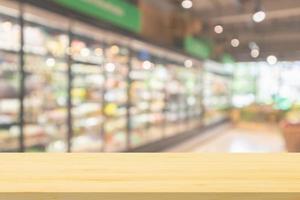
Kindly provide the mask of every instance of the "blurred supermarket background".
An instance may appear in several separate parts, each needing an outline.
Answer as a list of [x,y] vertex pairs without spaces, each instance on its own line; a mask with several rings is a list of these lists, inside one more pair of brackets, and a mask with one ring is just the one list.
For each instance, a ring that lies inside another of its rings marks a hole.
[[115,0],[0,0],[0,152],[159,152],[279,152],[300,151],[300,1],[291,0]]

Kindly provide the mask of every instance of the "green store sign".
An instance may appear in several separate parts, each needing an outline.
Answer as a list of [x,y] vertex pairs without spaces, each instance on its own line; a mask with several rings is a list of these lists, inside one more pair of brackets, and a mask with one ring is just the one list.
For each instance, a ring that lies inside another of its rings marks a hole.
[[208,59],[211,55],[213,51],[213,45],[211,41],[207,39],[198,39],[191,36],[189,36],[184,39],[184,48],[186,52],[198,58],[203,59]]
[[133,32],[140,32],[141,28],[141,16],[140,12],[137,7],[133,5],[122,0],[54,0],[58,3],[64,6],[73,10],[90,16],[96,18],[107,21],[115,25]]

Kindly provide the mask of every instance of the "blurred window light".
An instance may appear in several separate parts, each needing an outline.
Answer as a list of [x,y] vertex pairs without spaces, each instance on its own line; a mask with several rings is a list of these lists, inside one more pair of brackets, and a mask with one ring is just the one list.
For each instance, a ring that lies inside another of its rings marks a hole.
[[264,11],[260,10],[260,11],[255,12],[252,17],[253,21],[257,23],[259,23],[265,20],[266,16],[266,13]]
[[234,47],[238,47],[240,43],[241,42],[237,39],[235,38],[231,40],[231,45]]
[[193,4],[194,3],[190,0],[183,0],[181,4],[184,9],[188,9],[192,8]]
[[224,29],[223,30],[223,26],[219,25],[216,25],[214,28],[215,33],[219,34],[223,33]]

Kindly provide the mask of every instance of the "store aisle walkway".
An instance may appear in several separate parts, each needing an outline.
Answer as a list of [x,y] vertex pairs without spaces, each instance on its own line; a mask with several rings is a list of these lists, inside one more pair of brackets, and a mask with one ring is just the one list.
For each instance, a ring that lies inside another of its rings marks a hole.
[[204,133],[195,138],[194,138],[175,147],[167,150],[169,152],[198,152],[239,153],[258,153],[281,152],[285,151],[284,145],[284,141],[279,131],[276,126],[268,125],[247,125],[243,124],[238,126],[226,125]]

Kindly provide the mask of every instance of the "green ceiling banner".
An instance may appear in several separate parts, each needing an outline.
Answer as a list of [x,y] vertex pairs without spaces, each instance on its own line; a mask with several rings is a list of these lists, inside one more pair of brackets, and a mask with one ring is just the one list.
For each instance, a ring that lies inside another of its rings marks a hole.
[[137,7],[123,0],[56,0],[54,1],[66,7],[78,12],[103,20],[110,22],[115,25],[133,32],[140,32],[141,28],[141,16],[140,12]]
[[186,52],[192,55],[201,59],[208,59],[211,55],[213,51],[213,45],[211,41],[207,39],[201,39],[195,38],[191,36],[189,36],[184,39],[184,48]]

